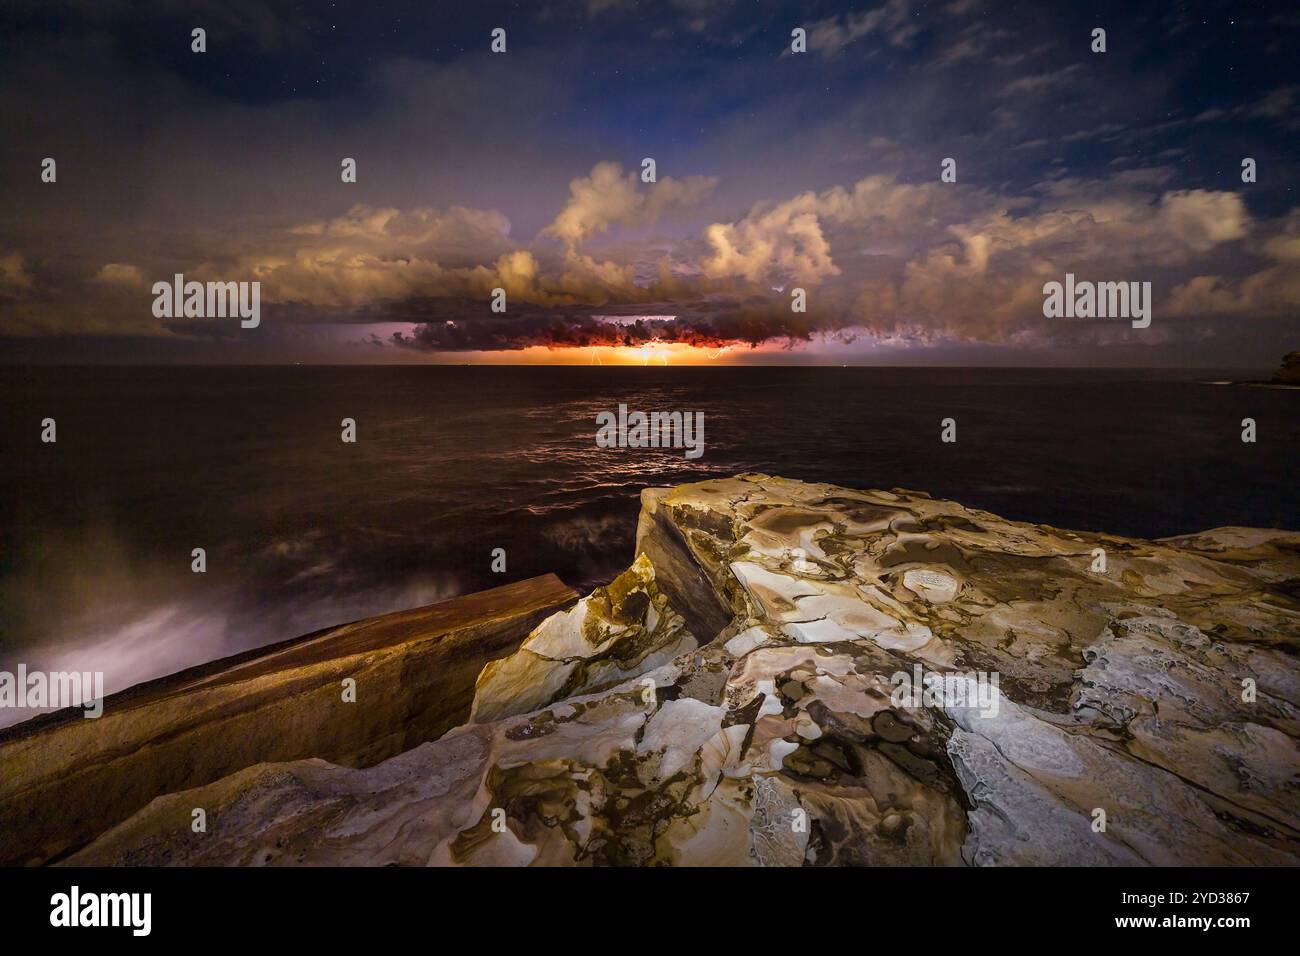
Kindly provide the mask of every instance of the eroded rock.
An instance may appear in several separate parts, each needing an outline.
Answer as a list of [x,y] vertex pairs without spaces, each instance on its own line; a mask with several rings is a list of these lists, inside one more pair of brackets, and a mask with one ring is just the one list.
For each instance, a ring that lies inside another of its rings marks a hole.
[[[755,865],[1300,863],[1300,603],[1300,533],[1232,528],[1155,542],[1021,523],[903,489],[864,491],[746,475],[645,492],[634,567],[572,609],[542,622],[517,653],[481,674],[471,723],[372,768],[350,769],[312,761],[257,767],[196,790],[161,798],[74,858],[77,863],[234,863]],[[899,696],[900,681],[936,675],[941,689],[992,676],[982,700]],[[188,807],[211,806],[209,834],[188,833]],[[1105,571],[1094,571],[1097,548],[1106,552]]]
[[698,643],[655,583],[655,570],[646,555],[639,556],[630,569],[565,612],[549,617],[528,636],[517,653],[487,665],[478,678],[470,720],[483,722],[535,710],[555,700],[604,689],[656,667],[696,647]]
[[[114,694],[105,700],[103,717],[87,721],[75,709],[39,717],[0,731],[0,865],[37,864],[82,845],[162,794],[215,781],[253,764],[318,756],[347,766],[369,766],[437,737],[466,720],[473,697],[475,677],[489,660],[513,652],[536,624],[576,601],[578,595],[551,574],[419,608],[405,610],[332,628],[200,666]],[[356,704],[343,700],[342,681],[355,681]]]

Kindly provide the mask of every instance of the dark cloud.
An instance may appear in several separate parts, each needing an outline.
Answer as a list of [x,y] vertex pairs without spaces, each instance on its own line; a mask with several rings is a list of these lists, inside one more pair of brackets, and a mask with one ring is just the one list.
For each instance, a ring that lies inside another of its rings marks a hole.
[[633,347],[673,343],[708,349],[776,344],[789,348],[820,335],[845,333],[848,323],[831,315],[785,315],[775,306],[768,309],[743,309],[717,316],[692,315],[667,318],[638,318],[623,320],[591,315],[528,314],[512,318],[447,320],[419,323],[409,333],[393,332],[391,341],[400,347],[428,351],[454,352],[515,350],[532,347],[558,348]]

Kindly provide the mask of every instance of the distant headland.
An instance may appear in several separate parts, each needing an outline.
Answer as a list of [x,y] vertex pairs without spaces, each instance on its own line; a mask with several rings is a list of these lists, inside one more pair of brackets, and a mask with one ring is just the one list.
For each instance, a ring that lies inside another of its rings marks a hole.
[[1300,351],[1292,351],[1284,356],[1280,365],[1269,379],[1244,381],[1222,380],[1208,382],[1205,384],[1226,385],[1239,385],[1276,388],[1300,388]]

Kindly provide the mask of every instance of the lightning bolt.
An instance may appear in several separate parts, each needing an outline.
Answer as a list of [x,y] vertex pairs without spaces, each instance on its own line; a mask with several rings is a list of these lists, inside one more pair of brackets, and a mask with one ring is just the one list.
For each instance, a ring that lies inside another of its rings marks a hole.
[[657,353],[650,347],[657,343],[652,342],[642,348],[641,352],[643,356],[643,366],[648,366],[652,359],[661,359],[664,365],[668,366],[668,358],[666,353]]

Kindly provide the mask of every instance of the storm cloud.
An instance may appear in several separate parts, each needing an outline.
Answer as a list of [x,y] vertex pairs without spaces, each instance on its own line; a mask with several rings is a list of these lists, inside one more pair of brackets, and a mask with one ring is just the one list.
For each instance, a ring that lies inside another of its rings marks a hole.
[[[0,101],[10,128],[0,159],[0,356],[14,360],[299,358],[378,361],[424,355],[681,344],[732,351],[821,349],[827,360],[869,357],[873,345],[924,350],[943,362],[946,348],[978,344],[1030,365],[1048,350],[1070,349],[1084,365],[1132,360],[1136,349],[1154,364],[1203,360],[1271,363],[1279,343],[1300,333],[1294,138],[1300,89],[1285,39],[1300,23],[1285,12],[1234,13],[1218,5],[1152,14],[1118,6],[1091,16],[1029,7],[1005,14],[963,2],[935,5],[890,0],[847,10],[836,4],[550,3],[529,13],[490,4],[483,11],[339,12],[263,1],[235,15],[221,5],[8,4],[0,46]],[[179,272],[196,281],[260,281],[264,320],[256,335],[152,316],[150,286]],[[1042,286],[1068,273],[1097,281],[1151,281],[1156,319],[1149,330],[1044,319]],[[1094,16],[1109,25],[1111,46],[1103,58],[1086,45]],[[510,30],[510,53],[490,54],[487,31],[499,21]],[[209,31],[209,53],[190,53],[189,29],[201,21]],[[790,24],[806,26],[810,53],[789,53]],[[40,181],[42,158],[58,160],[57,183]],[[357,182],[340,181],[342,158],[356,159]],[[1242,182],[1243,156],[1257,163],[1257,181]],[[940,180],[943,159],[955,160],[956,183]],[[1229,15],[1240,43],[1219,43]],[[489,308],[497,288],[509,303],[503,315]],[[643,159],[655,159],[655,182],[642,179]]]

